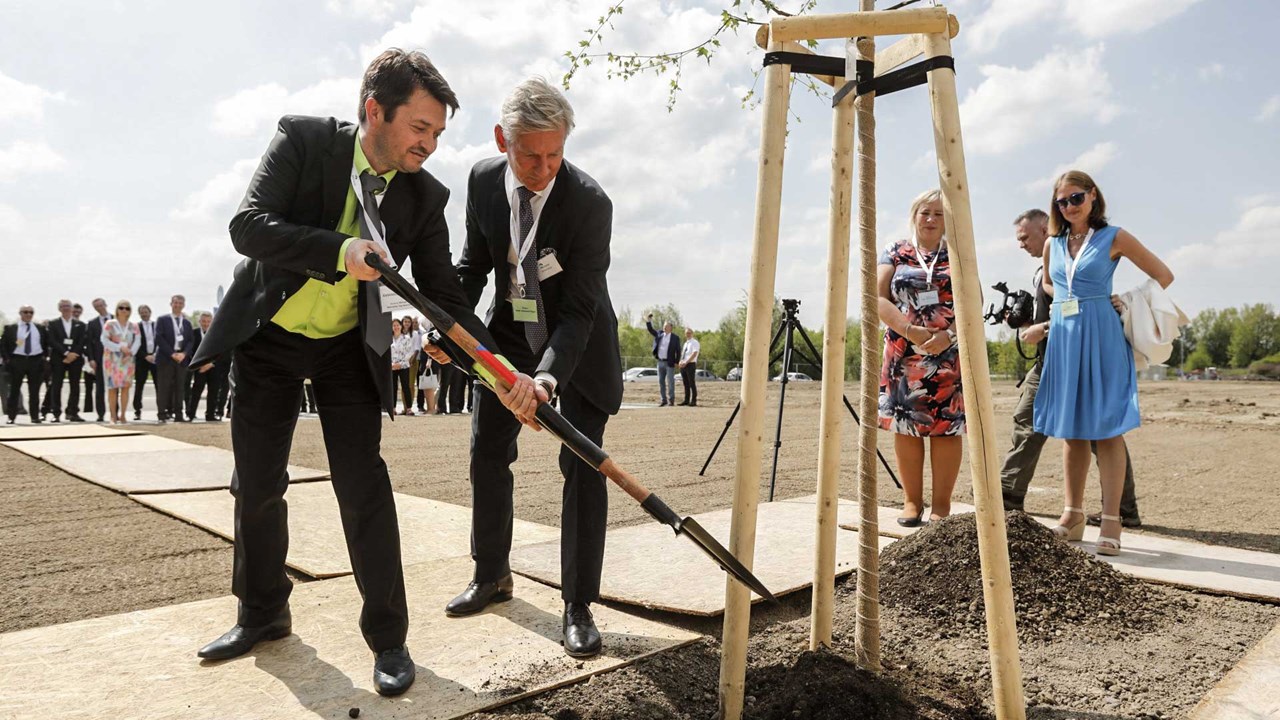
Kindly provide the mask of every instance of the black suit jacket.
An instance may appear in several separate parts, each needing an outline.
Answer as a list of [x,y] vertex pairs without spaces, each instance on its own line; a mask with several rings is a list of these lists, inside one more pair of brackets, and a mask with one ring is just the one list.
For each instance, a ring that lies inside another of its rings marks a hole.
[[653,337],[652,356],[661,361],[666,361],[668,365],[673,367],[678,364],[681,354],[682,342],[674,332],[668,344],[667,357],[660,357],[659,352],[661,339],[663,332],[658,330],[646,318],[646,327],[648,331]]
[[[62,318],[58,317],[48,322],[48,355],[55,366],[61,366],[66,353],[73,352],[79,356],[77,360],[84,360],[88,351],[86,334],[87,330],[85,323],[75,319],[71,319],[71,329],[69,337],[63,326]],[[68,345],[67,340],[71,341]]]
[[95,317],[86,324],[86,348],[88,352],[88,358],[96,362],[100,367],[103,360],[104,349],[101,340],[101,334],[104,327],[104,323],[101,318]]
[[[357,126],[331,118],[287,116],[279,120],[278,129],[248,187],[245,198],[230,225],[232,244],[247,258],[236,267],[232,283],[194,362],[199,365],[225,354],[254,335],[309,278],[334,285],[347,274],[339,270],[340,250],[348,236],[335,232],[347,199]],[[413,278],[420,291],[448,313],[482,343],[496,351],[496,343],[472,311],[453,268],[444,211],[450,192],[427,171],[397,174],[388,187],[379,208],[389,247],[397,265],[411,260]],[[377,356],[365,343],[366,358],[386,411],[394,409],[389,352]],[[361,282],[357,302],[361,333],[366,323],[366,292],[377,292],[377,284]]]
[[182,342],[178,344],[175,334],[175,326],[171,314],[165,314],[156,319],[156,356],[155,365],[160,366],[166,366],[175,364],[171,355],[178,352],[185,353],[181,366],[185,367],[190,366],[196,343],[195,334],[191,322],[185,317],[180,318]]
[[[5,327],[0,337],[0,354],[4,359],[7,365],[14,356],[17,349],[18,322]],[[45,326],[36,323],[32,323],[38,334],[41,343],[42,353],[36,357],[48,358],[50,346],[48,331]]]
[[[616,320],[605,277],[610,261],[612,205],[607,195],[591,177],[565,160],[541,213],[536,234],[538,254],[553,250],[563,271],[539,283],[550,338],[536,366],[536,372],[547,372],[557,379],[558,389],[571,385],[595,406],[612,415],[618,411],[622,398],[621,366]],[[491,330],[495,323],[509,321],[510,266],[507,260],[510,244],[510,206],[503,181],[508,160],[503,156],[480,161],[470,172],[466,213],[467,237],[458,271],[473,307],[479,300],[490,273],[495,270],[495,300],[488,316]]]
[[[136,360],[139,362],[147,362],[145,357],[149,354],[148,347],[148,342],[155,342],[154,338],[150,338],[150,332],[147,327],[147,321],[138,320],[136,324],[138,328],[141,340]],[[158,321],[154,320],[149,322],[156,322],[158,328]],[[158,354],[158,347],[156,351]]]

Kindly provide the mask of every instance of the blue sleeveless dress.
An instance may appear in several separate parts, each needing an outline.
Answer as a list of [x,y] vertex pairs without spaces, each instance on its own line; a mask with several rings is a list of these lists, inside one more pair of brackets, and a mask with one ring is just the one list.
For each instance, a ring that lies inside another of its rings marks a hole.
[[1079,313],[1069,317],[1062,317],[1063,302],[1068,299],[1067,278],[1067,239],[1065,235],[1052,237],[1049,270],[1054,289],[1047,348],[1039,387],[1035,398],[1033,427],[1036,432],[1055,438],[1099,440],[1115,437],[1138,427],[1140,423],[1135,366],[1131,347],[1124,334],[1120,318],[1111,305],[1112,279],[1118,263],[1109,257],[1119,227],[1107,226],[1094,232],[1088,243],[1081,248],[1072,286],[1073,295],[1079,304]]

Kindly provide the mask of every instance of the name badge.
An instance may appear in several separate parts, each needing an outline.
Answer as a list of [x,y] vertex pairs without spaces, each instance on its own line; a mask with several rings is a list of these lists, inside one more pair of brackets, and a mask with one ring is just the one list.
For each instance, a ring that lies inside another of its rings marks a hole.
[[1062,317],[1070,317],[1079,314],[1079,302],[1076,298],[1062,302],[1061,313]]
[[541,257],[537,262],[538,276],[539,282],[559,274],[563,269],[553,251]]
[[395,293],[392,289],[385,285],[379,283],[379,298],[381,310],[383,314],[392,313],[396,313],[413,310],[412,306],[405,300]]
[[522,299],[512,299],[513,319],[518,322],[538,322],[538,313],[536,300],[528,298]]
[[185,337],[181,334],[177,334],[179,335],[176,335],[176,343],[182,343],[184,338]]
[[939,304],[939,294],[937,290],[932,290],[918,293],[916,297],[916,307],[920,308]]
[[73,340],[69,338],[68,339],[64,339],[64,341],[63,342],[65,346],[69,346],[73,345]]

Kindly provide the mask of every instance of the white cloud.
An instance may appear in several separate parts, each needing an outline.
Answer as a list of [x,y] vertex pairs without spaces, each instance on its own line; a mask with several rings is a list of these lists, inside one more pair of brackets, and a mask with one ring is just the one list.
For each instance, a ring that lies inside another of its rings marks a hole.
[[1280,115],[1280,95],[1276,95],[1268,99],[1264,104],[1255,118],[1257,122],[1266,122]]
[[43,119],[46,104],[50,102],[62,102],[67,99],[63,92],[52,92],[36,85],[24,83],[1,72],[0,73],[0,121],[16,120],[21,121],[39,121]]
[[5,228],[6,233],[12,235],[19,235],[25,232],[26,225],[24,217],[18,209],[6,204],[0,204],[0,227]]
[[402,0],[327,0],[326,9],[330,12],[339,16],[363,19],[374,22],[381,22],[386,20],[405,4]]
[[[1210,269],[1238,271],[1242,268],[1259,267],[1260,262],[1280,257],[1280,208],[1280,204],[1253,206],[1245,210],[1234,227],[1217,234],[1211,241],[1185,245],[1172,252],[1170,264],[1175,271],[1194,271]],[[1242,273],[1246,275],[1258,275],[1260,281],[1262,273]]]
[[187,196],[181,205],[170,212],[170,217],[175,220],[190,222],[204,222],[222,220],[229,220],[243,195],[250,179],[260,160],[256,159],[244,159],[236,162],[230,170],[218,174],[209,179],[201,189]]
[[1207,81],[1221,79],[1226,76],[1226,67],[1221,63],[1216,62],[1200,67],[1197,73],[1198,77],[1203,81]]
[[260,135],[283,115],[292,114],[327,116],[353,119],[358,101],[359,78],[328,78],[294,92],[277,83],[270,83],[243,90],[216,103],[210,128],[216,133],[229,136],[244,137]]
[[1002,37],[1011,31],[1041,24],[1065,25],[1089,39],[1101,39],[1119,35],[1141,33],[1182,13],[1201,0],[992,0],[986,11],[976,17],[962,34],[968,44],[967,49],[979,53],[992,51],[998,46]]
[[66,160],[43,140],[17,140],[7,147],[0,147],[0,166],[6,170],[0,174],[0,184],[12,184],[24,173],[48,173],[63,169],[66,165]]
[[1062,127],[1081,122],[1107,123],[1119,113],[1120,109],[1113,99],[1113,91],[1109,76],[1103,65],[1104,46],[1097,45],[1081,51],[1054,50],[1027,69],[985,64],[978,69],[985,79],[963,99],[960,110],[965,130],[965,149],[975,154],[999,154],[1051,135]]
[[1115,142],[1101,142],[1088,149],[1073,160],[1057,167],[1048,175],[1035,181],[1026,184],[1025,189],[1030,193],[1047,193],[1052,189],[1053,183],[1062,173],[1074,169],[1083,171],[1095,177],[1118,155],[1118,148]]

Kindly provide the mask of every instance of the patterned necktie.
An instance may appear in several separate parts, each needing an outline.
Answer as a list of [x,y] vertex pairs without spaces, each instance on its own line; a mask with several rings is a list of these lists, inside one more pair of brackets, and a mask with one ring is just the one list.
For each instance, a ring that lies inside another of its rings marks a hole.
[[517,189],[519,197],[519,211],[520,249],[524,248],[526,242],[535,244],[523,257],[521,261],[524,277],[524,298],[534,300],[537,305],[538,321],[524,323],[525,336],[530,348],[535,354],[540,352],[548,340],[545,312],[541,299],[538,275],[536,238],[528,238],[534,222],[530,199],[535,193],[522,186]]
[[26,322],[26,334],[24,342],[24,354],[30,356],[32,353],[31,324]]
[[[388,352],[391,342],[391,314],[382,312],[378,281],[362,281],[365,292],[366,314],[365,341],[379,356]],[[357,210],[361,238],[370,240],[374,237],[369,227],[368,218],[372,218],[379,230],[383,230],[376,196],[381,194],[387,186],[386,180],[365,170],[360,177],[362,189],[364,212]]]

